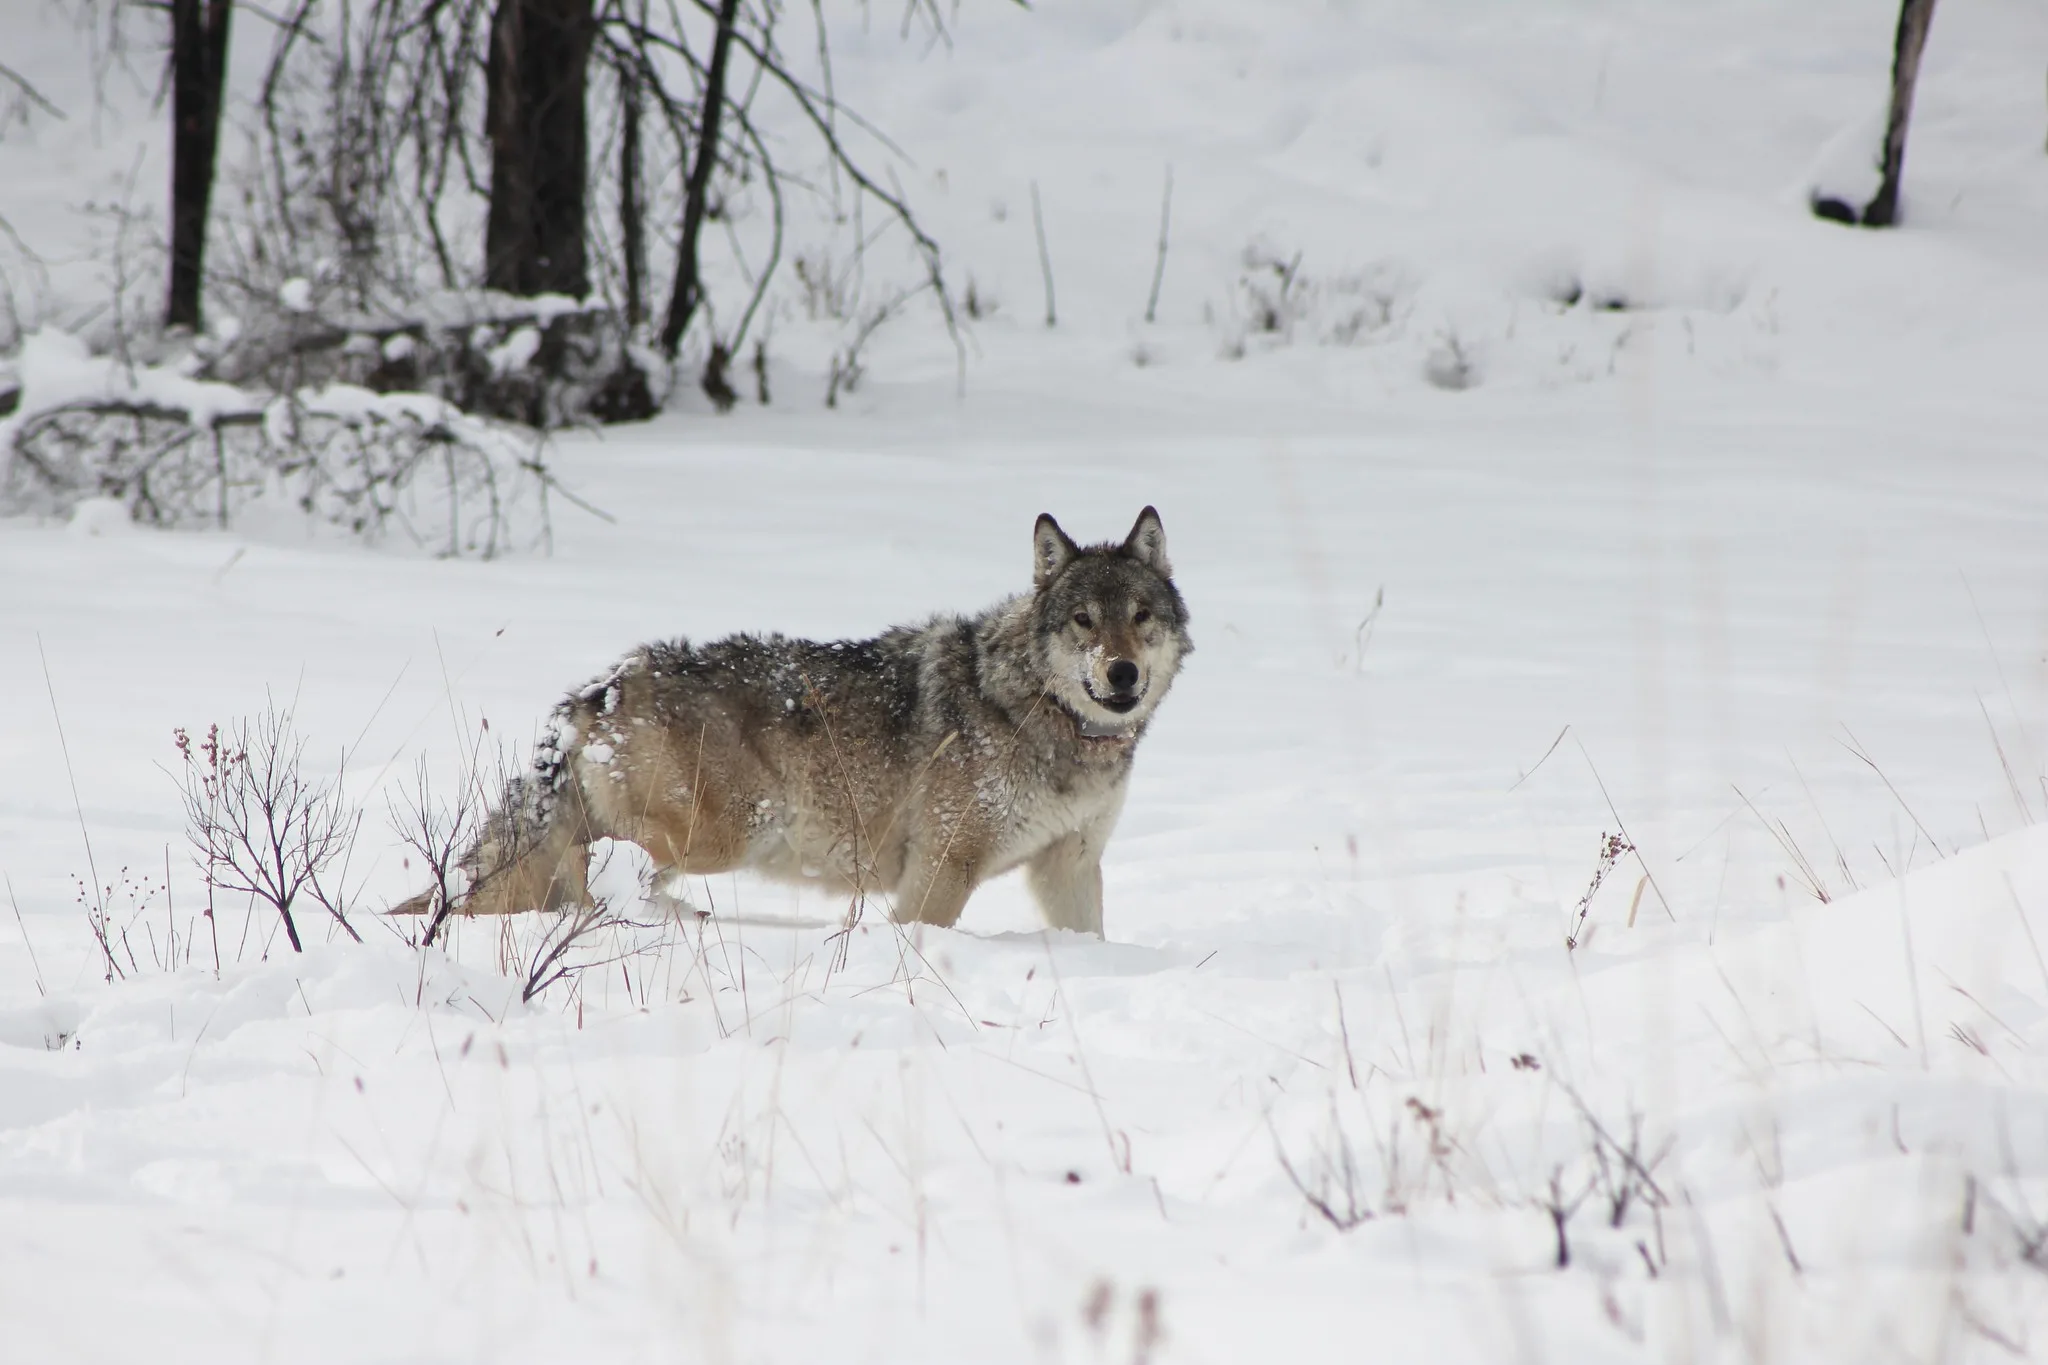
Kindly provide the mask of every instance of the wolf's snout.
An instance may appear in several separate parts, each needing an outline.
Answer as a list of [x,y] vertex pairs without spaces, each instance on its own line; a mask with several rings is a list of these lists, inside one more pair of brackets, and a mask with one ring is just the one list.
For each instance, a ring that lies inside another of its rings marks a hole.
[[1110,663],[1106,671],[1106,678],[1112,688],[1119,692],[1128,692],[1136,686],[1139,678],[1139,671],[1135,663],[1128,660],[1117,660]]

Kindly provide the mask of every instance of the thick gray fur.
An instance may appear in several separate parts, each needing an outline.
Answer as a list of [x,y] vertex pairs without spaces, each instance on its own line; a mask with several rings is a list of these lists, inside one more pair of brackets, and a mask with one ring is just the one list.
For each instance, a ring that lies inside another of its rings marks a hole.
[[[1080,548],[1046,515],[1033,530],[1033,589],[972,617],[942,616],[871,639],[824,643],[773,635],[647,644],[558,706],[530,773],[514,782],[463,863],[470,880],[455,913],[507,913],[587,904],[589,843],[604,836],[639,843],[662,871],[708,875],[742,868],[884,902],[896,920],[952,925],[978,883],[1020,865],[1049,926],[1102,933],[1101,855],[1121,809],[1136,747],[1192,645],[1157,513],[1147,507],[1124,540]],[[430,895],[401,905],[399,912],[432,912]]]

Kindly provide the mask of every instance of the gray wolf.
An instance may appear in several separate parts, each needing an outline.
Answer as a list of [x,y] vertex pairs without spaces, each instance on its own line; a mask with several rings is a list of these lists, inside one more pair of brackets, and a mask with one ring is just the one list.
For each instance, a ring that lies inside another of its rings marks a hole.
[[[742,634],[696,646],[683,641],[646,644],[558,705],[529,771],[514,780],[461,861],[468,885],[447,912],[485,915],[588,906],[589,845],[598,838],[629,840],[647,851],[659,875],[749,871],[882,900],[897,921],[952,926],[979,883],[1021,865],[1048,926],[1103,933],[1101,858],[1123,804],[1136,748],[1192,647],[1158,512],[1145,507],[1123,541],[1080,547],[1046,514],[1034,525],[1032,589],[970,617],[943,615],[866,640],[826,642]],[[402,904],[395,913],[437,913],[432,891]]]

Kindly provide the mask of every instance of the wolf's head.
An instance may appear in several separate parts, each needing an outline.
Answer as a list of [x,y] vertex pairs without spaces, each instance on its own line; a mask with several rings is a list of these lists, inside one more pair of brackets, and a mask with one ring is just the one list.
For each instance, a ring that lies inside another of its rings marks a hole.
[[1079,720],[1084,736],[1106,739],[1129,736],[1145,723],[1170,686],[1185,655],[1192,650],[1185,603],[1173,584],[1162,524],[1155,508],[1142,510],[1125,541],[1082,548],[1069,538],[1050,515],[1040,515],[1034,530],[1034,610],[1037,640],[1044,653],[1048,691]]

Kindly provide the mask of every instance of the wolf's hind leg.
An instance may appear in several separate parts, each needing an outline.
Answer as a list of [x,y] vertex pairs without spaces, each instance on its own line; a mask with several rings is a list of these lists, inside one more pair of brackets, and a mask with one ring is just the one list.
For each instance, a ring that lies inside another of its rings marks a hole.
[[694,801],[684,800],[636,822],[629,837],[647,851],[658,867],[672,873],[707,875],[731,871],[743,865],[747,849],[747,833],[743,824],[720,809],[707,797]]
[[1102,878],[1100,864],[1100,847],[1083,833],[1074,833],[1060,838],[1027,862],[1026,881],[1049,927],[1103,935]]
[[509,792],[504,808],[494,814],[467,862],[472,883],[455,911],[464,914],[503,914],[588,906],[589,843],[595,836],[573,786],[549,806],[542,817],[534,819],[524,791]]
[[743,865],[748,850],[748,830],[733,802],[710,790],[710,783],[699,783],[694,793],[674,779],[673,770],[653,765],[646,769],[598,766],[594,771],[579,769],[590,825],[596,835],[633,841],[647,853],[661,877],[679,874],[708,875],[731,871]]

